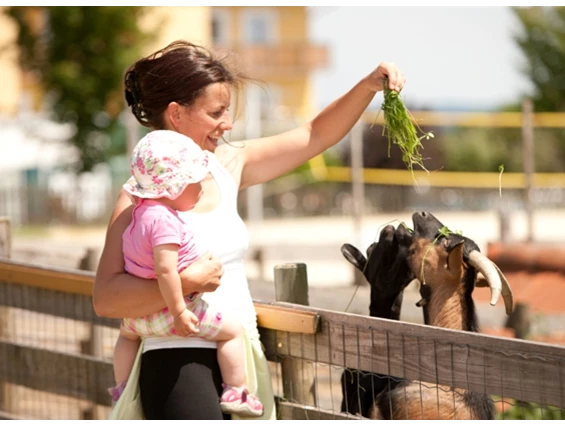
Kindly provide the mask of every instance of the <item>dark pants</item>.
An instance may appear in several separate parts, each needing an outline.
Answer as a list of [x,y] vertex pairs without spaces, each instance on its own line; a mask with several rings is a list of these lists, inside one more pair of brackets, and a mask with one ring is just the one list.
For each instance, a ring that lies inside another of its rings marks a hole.
[[217,349],[191,348],[173,348],[169,349],[150,350],[142,354],[139,384],[141,399],[145,416],[149,420],[178,420],[183,419],[190,420],[203,419],[216,420],[229,419],[230,415],[224,415],[220,409],[219,400],[222,390],[222,380],[217,358]]

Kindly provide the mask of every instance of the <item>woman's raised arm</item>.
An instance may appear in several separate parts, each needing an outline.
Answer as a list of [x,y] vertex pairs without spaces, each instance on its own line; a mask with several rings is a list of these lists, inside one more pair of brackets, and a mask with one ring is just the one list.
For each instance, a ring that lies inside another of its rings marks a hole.
[[359,119],[377,92],[383,90],[384,80],[388,78],[389,89],[400,91],[404,84],[404,78],[394,64],[383,62],[372,72],[364,78],[349,91],[329,105],[310,122],[299,128],[277,135],[255,140],[246,141],[243,155],[244,159],[240,188],[266,182],[278,177],[304,163],[339,142],[350,130]]

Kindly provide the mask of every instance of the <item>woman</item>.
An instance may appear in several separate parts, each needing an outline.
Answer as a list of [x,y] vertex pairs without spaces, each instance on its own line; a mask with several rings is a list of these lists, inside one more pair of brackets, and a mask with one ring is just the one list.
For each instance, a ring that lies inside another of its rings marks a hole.
[[[224,133],[232,129],[232,123],[228,113],[231,89],[243,82],[239,76],[229,71],[222,62],[214,59],[207,50],[184,41],[177,41],[132,65],[125,75],[126,99],[138,121],[151,129],[173,130],[188,136],[204,149],[210,151],[210,173],[202,183],[203,195],[194,209],[182,216],[184,220],[191,221],[210,245],[212,254],[183,271],[183,288],[186,294],[196,291],[207,292],[203,297],[218,309],[230,310],[240,318],[250,342],[248,372],[254,375],[258,394],[264,406],[264,419],[275,419],[275,413],[267,363],[261,351],[254,308],[248,287],[243,261],[248,239],[246,228],[237,211],[237,195],[239,190],[277,178],[333,146],[344,137],[358,120],[377,92],[383,90],[384,79],[388,78],[389,89],[400,91],[404,83],[404,77],[393,64],[382,63],[348,92],[328,106],[310,122],[293,130],[277,135],[236,144],[218,144]],[[149,419],[222,419],[218,398],[221,392],[221,380],[214,344],[200,339],[149,338],[144,341],[139,383],[144,414]],[[93,302],[97,315],[109,317],[140,317],[163,309],[165,304],[154,281],[139,279],[125,273],[122,250],[122,234],[130,222],[132,205],[128,196],[122,190],[111,218],[94,285]]]

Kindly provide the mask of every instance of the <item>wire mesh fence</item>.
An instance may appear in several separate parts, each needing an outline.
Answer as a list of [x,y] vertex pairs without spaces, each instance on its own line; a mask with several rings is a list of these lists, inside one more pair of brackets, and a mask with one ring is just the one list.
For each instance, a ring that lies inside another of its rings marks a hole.
[[[501,419],[565,419],[565,347],[361,316],[284,303],[276,303],[292,311],[316,314],[320,320],[316,333],[285,332],[272,326],[260,330],[270,367],[273,387],[278,400],[278,417],[285,419],[337,419],[370,417],[399,418],[480,418],[491,415]],[[2,263],[0,290],[0,417],[32,419],[74,419],[107,418],[110,410],[110,398],[106,390],[113,382],[111,360],[119,320],[100,318],[93,312],[88,281],[93,274],[30,267],[13,262]]]

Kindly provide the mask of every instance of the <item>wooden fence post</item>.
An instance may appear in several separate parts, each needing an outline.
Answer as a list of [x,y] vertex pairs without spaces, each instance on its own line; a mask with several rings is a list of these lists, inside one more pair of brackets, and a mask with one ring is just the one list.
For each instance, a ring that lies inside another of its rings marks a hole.
[[[80,342],[81,346],[81,353],[94,356],[98,358],[104,358],[103,333],[103,327],[91,323],[89,326],[88,338]],[[93,248],[87,248],[84,256],[81,260],[79,266],[79,270],[96,271],[100,255],[99,251]],[[101,409],[94,403],[82,411],[82,419],[85,420],[102,419]]]
[[11,219],[8,217],[0,217],[0,257],[11,258],[12,246],[12,240]]
[[[11,221],[9,217],[0,217],[0,257],[5,258],[11,258],[12,252],[12,236]],[[13,414],[15,410],[15,404],[17,401],[17,397],[14,393],[16,388],[7,383],[0,382],[0,410],[10,414]],[[11,321],[12,309],[6,306],[0,306],[0,338],[9,340],[12,336],[12,330],[13,324]]]
[[507,318],[505,326],[514,330],[516,338],[523,339],[527,339],[530,333],[532,320],[531,319],[531,311],[529,305],[524,303],[516,303],[515,307],[512,313]]
[[[314,369],[313,362],[290,358],[283,358],[281,363],[283,387],[283,397],[287,400],[310,406],[316,406],[316,395]],[[274,271],[275,297],[277,301],[299,304],[309,306],[308,293],[308,285],[306,264],[302,263],[290,263],[275,266]]]

